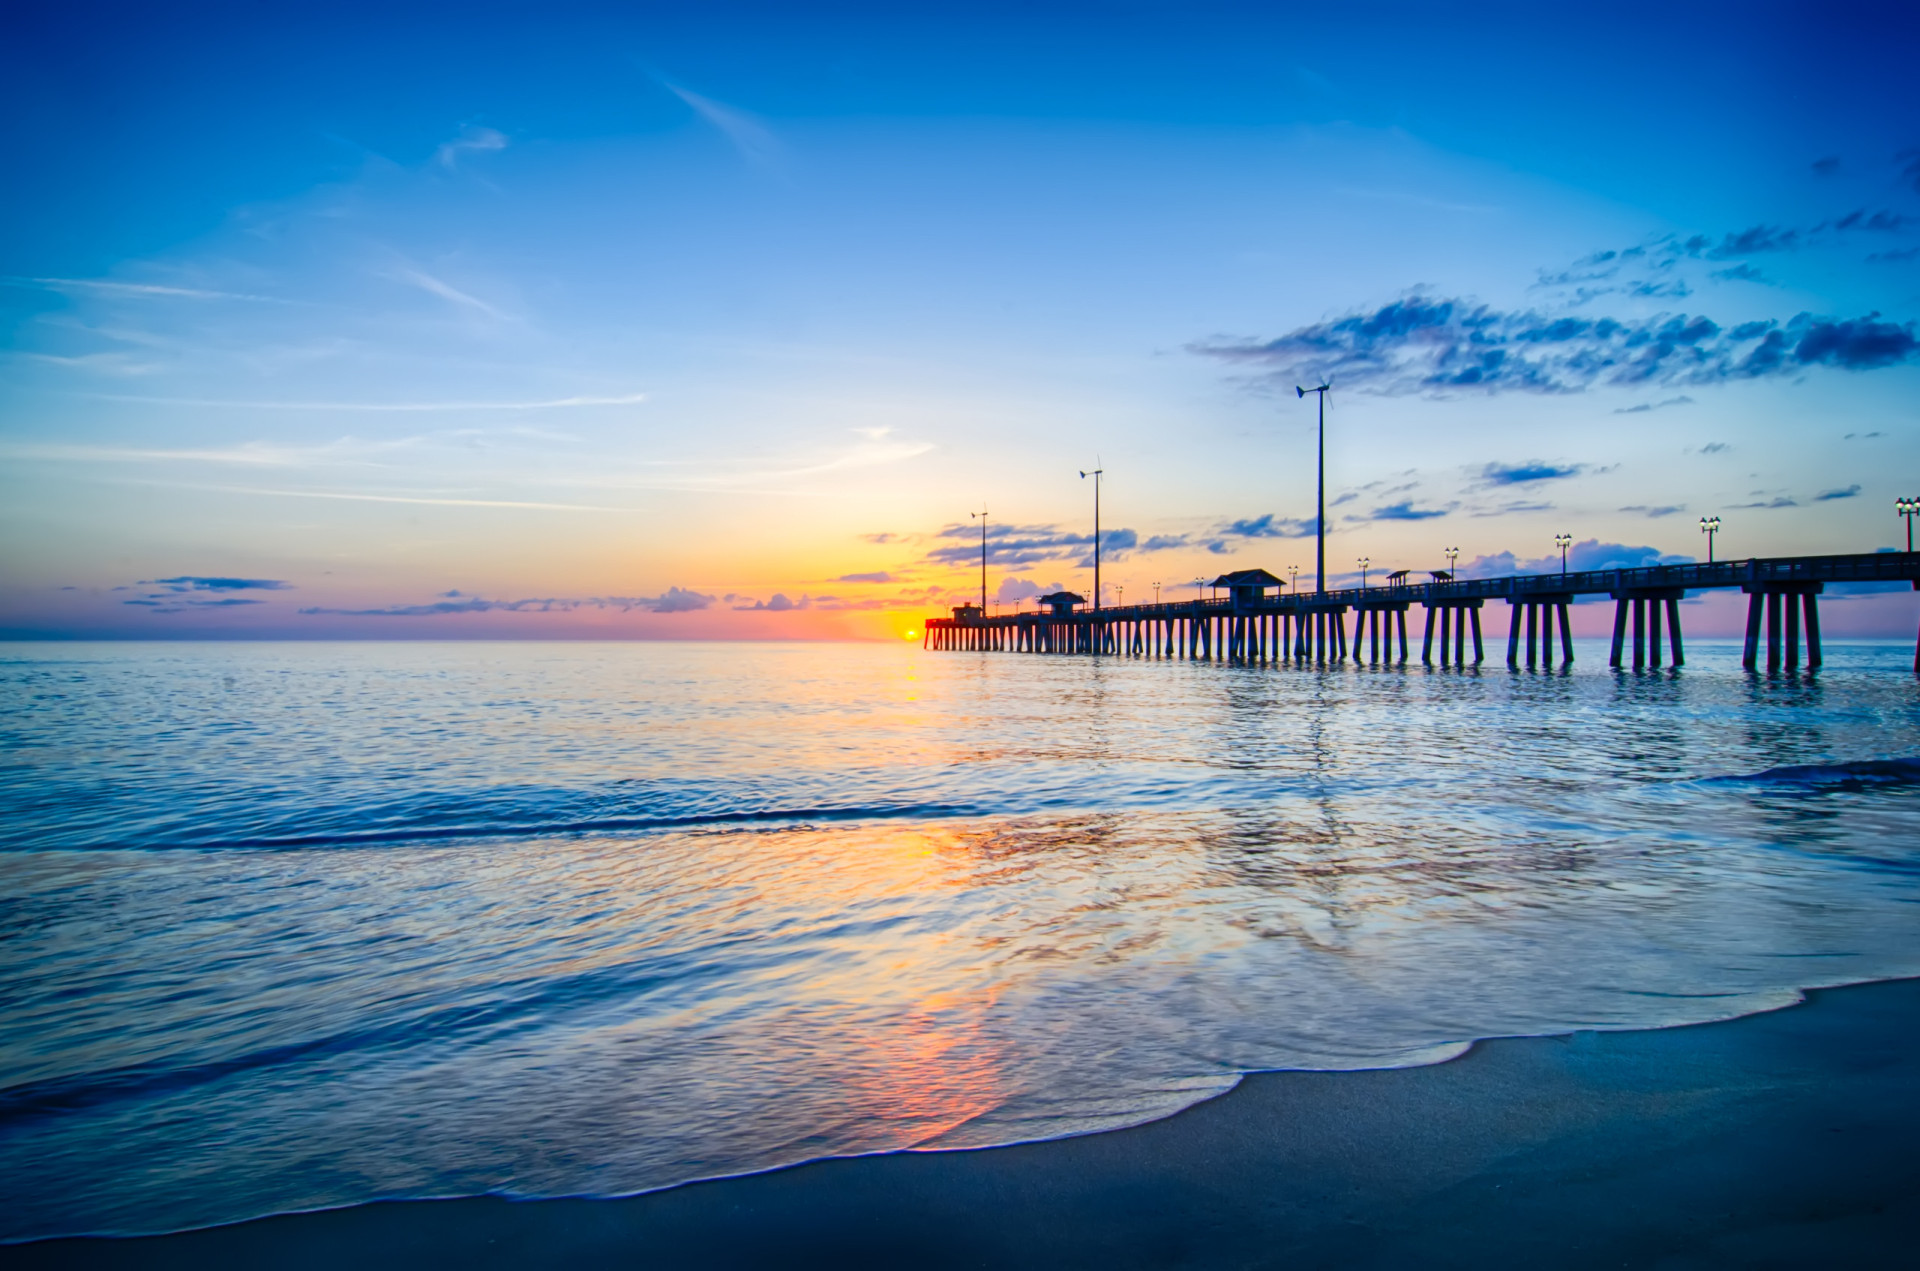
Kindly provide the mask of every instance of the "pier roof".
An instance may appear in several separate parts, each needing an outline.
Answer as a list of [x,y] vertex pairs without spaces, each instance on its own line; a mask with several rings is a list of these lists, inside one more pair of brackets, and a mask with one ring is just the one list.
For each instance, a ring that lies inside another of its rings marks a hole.
[[1285,581],[1262,569],[1257,568],[1235,571],[1221,575],[1209,585],[1216,587],[1251,587],[1286,586]]

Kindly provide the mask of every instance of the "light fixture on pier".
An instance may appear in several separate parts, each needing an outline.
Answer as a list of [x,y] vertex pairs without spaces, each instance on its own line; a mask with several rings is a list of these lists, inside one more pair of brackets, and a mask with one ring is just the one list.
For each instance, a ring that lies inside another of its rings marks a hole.
[[1461,550],[1457,547],[1447,547],[1443,549],[1443,553],[1447,558],[1449,562],[1449,572],[1450,578],[1456,571],[1457,558]]
[[1157,581],[1152,584],[1155,594],[1155,602],[1156,607],[1159,603],[1159,595],[1161,584]]
[[1701,517],[1700,522],[1701,532],[1705,533],[1709,540],[1709,564],[1714,562],[1714,547],[1715,537],[1722,524],[1718,515],[1709,517]]
[[1913,518],[1920,513],[1920,498],[1909,497],[1896,499],[1896,507],[1898,514],[1906,520],[1907,544],[1907,551],[1910,555],[1914,551],[1913,542]]
[[1564,579],[1568,569],[1568,551],[1573,541],[1571,534],[1561,533],[1556,535],[1554,540],[1562,555],[1562,573]]
[[1288,565],[1288,570],[1290,578],[1290,589],[1297,592],[1297,582],[1298,566],[1294,565]]
[[1362,576],[1361,585],[1362,590],[1365,590],[1367,585],[1367,571],[1370,565],[1370,558],[1364,556],[1356,559]]

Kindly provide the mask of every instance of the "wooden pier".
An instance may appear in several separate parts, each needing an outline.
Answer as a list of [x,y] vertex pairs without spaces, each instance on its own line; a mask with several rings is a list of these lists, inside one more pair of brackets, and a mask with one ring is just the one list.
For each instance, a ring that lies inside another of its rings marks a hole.
[[[1920,553],[1888,553],[1794,557],[1463,580],[1439,571],[1425,584],[1409,581],[1404,570],[1385,585],[1286,595],[1280,580],[1262,570],[1238,571],[1215,580],[1227,594],[1213,599],[1093,608],[1072,592],[1038,598],[1043,611],[991,617],[974,605],[925,621],[923,647],[930,649],[1131,656],[1191,660],[1404,663],[1409,659],[1408,609],[1418,603],[1425,612],[1420,661],[1439,665],[1479,665],[1485,657],[1481,610],[1491,601],[1508,606],[1506,661],[1512,667],[1573,662],[1569,607],[1578,597],[1605,595],[1615,602],[1609,665],[1642,668],[1684,664],[1679,602],[1691,591],[1739,587],[1749,598],[1742,663],[1748,670],[1814,669],[1822,664],[1818,598],[1829,583],[1906,582],[1920,591]],[[1915,672],[1920,675],[1920,641],[1916,640]]]

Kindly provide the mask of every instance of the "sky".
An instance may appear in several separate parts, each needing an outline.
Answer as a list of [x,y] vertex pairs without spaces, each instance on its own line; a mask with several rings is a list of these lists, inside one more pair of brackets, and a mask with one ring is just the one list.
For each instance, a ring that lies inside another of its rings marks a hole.
[[[1005,612],[1061,585],[1090,594],[1096,466],[1106,603],[1196,595],[1195,580],[1254,566],[1312,585],[1316,403],[1294,391],[1327,380],[1327,584],[1394,569],[1557,570],[1556,534],[1571,534],[1573,568],[1705,558],[1701,516],[1721,517],[1720,558],[1904,547],[1894,500],[1920,489],[1920,17],[1901,5],[1518,6],[1207,4],[118,6],[15,3],[0,52],[0,636],[897,639],[980,591],[980,519],[986,512],[988,601]],[[1822,616],[1833,635],[1912,635],[1915,596],[1835,594]],[[1739,598],[1711,597],[1689,632],[1732,632]]]

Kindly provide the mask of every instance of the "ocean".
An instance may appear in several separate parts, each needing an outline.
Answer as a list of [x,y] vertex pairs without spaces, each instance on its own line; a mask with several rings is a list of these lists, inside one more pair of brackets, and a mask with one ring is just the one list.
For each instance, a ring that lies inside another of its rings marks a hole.
[[169,1230],[396,1197],[618,1195],[837,1155],[1012,1143],[1140,1123],[1224,1091],[1248,1070],[1369,1068],[1439,1062],[1478,1038],[1692,1023],[1780,1006],[1806,988],[1920,973],[1920,700],[1908,645],[1833,642],[1817,675],[1746,676],[1734,646],[1690,639],[1685,669],[1614,673],[1586,641],[1570,671],[1270,666],[925,651],[902,645],[457,643],[6,645],[0,661],[0,1239]]

